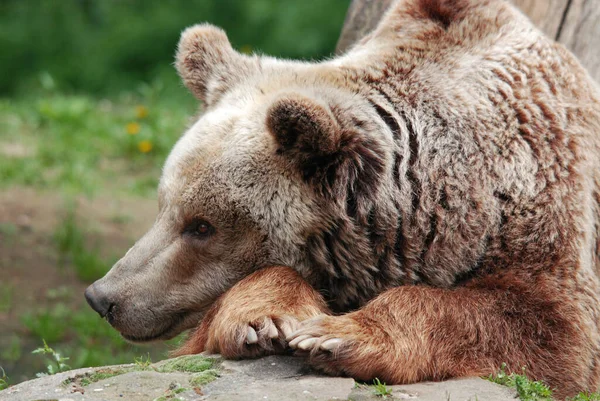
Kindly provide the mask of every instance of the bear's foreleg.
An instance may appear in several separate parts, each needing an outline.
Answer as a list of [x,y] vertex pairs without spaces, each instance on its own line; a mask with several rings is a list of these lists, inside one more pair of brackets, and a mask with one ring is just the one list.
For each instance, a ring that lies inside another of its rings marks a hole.
[[497,372],[505,362],[509,370],[521,373],[525,367],[527,374],[557,387],[566,394],[585,385],[582,361],[576,355],[582,344],[581,332],[577,328],[577,314],[571,304],[557,300],[558,291],[546,290],[540,285],[503,284],[492,281],[488,285],[445,289],[422,286],[406,286],[394,288],[383,293],[359,310],[342,316],[320,316],[302,322],[299,330],[289,337],[289,346],[308,356],[308,362],[314,367],[332,375],[346,375],[360,380],[369,381],[377,378],[390,384],[396,384],[455,377],[488,375]]
[[249,358],[272,354],[283,353],[287,347],[286,337],[298,328],[299,322],[329,312],[323,298],[296,272],[290,268],[277,266],[262,269],[250,275],[239,282],[219,298],[207,313],[197,329],[192,332],[186,342],[175,354],[179,355],[203,352],[219,353],[228,359]]

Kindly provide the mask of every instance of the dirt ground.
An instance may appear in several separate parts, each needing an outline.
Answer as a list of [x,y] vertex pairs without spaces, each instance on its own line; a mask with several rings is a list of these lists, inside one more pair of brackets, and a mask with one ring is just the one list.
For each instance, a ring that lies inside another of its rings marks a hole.
[[[65,289],[70,295],[67,302],[81,306],[84,288],[88,285],[79,280],[72,269],[60,266],[58,253],[53,234],[64,220],[66,201],[56,194],[27,188],[14,187],[0,190],[0,267],[0,286],[12,289],[10,304],[0,311],[0,351],[6,348],[16,333],[20,337],[23,357],[18,361],[2,361],[0,352],[0,364],[17,382],[27,371],[26,366],[32,350],[40,345],[39,341],[28,337],[21,324],[20,317],[25,313],[48,305],[47,292],[52,289]],[[112,199],[106,195],[89,200],[84,198],[76,199],[77,220],[85,231],[86,240],[102,243],[101,251],[111,255],[122,255],[144,231],[151,226],[156,214],[156,201],[149,199]]]

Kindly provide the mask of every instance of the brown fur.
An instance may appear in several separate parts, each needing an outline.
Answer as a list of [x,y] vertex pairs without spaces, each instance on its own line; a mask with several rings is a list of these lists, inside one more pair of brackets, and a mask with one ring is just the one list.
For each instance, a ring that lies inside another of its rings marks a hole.
[[[286,348],[286,341],[280,326],[285,323],[294,329],[299,322],[329,312],[322,297],[291,268],[281,267],[271,267],[254,273],[239,282],[217,300],[205,316],[198,328],[193,331],[183,346],[176,351],[176,355],[193,354],[205,351],[212,353],[220,353],[227,358],[255,357],[267,354],[283,353]],[[271,320],[278,328],[278,337],[270,339],[265,331],[265,318]],[[259,342],[255,344],[246,344],[247,329],[250,324],[257,331]]]
[[[165,166],[159,189],[160,213],[153,229],[93,289],[109,309],[112,324],[131,339],[169,338],[183,330],[200,325],[182,351],[212,350],[234,357],[282,352],[284,329],[275,326],[287,313],[298,321],[324,310],[314,288],[334,313],[302,321],[297,332],[285,337],[317,367],[332,374],[346,374],[366,380],[376,376],[391,383],[494,373],[504,362],[515,372],[524,367],[533,378],[545,380],[562,396],[581,389],[596,390],[600,382],[600,261],[600,99],[598,87],[570,53],[535,29],[521,13],[503,0],[398,0],[376,30],[341,57],[320,63],[303,63],[236,53],[221,30],[203,24],[184,31],[178,50],[177,67],[187,87],[205,103],[206,111],[176,145]],[[199,220],[211,224],[211,236],[195,235],[193,229]],[[299,290],[290,313],[290,306],[289,285]],[[243,338],[258,329],[257,343]]]

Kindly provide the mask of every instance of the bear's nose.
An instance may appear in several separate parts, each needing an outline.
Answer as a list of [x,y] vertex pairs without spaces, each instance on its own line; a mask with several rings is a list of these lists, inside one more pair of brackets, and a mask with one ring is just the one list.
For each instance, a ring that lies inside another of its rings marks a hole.
[[95,310],[100,316],[104,318],[108,313],[113,305],[113,304],[109,299],[104,292],[103,292],[93,284],[86,289],[84,293],[86,300],[93,310]]

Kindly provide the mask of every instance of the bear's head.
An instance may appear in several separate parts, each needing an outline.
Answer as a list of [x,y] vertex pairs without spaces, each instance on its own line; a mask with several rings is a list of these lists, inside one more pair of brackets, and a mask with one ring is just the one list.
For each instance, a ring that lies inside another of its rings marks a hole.
[[[334,255],[327,255],[322,243],[315,240],[319,234],[343,223],[359,227],[367,219],[374,195],[384,190],[385,175],[391,175],[392,134],[367,101],[346,88],[349,84],[336,61],[312,64],[239,54],[232,48],[224,32],[210,25],[198,25],[184,31],[178,47],[176,66],[187,88],[204,103],[204,112],[175,145],[165,164],[158,189],[159,211],[153,226],[106,275],[85,290],[88,303],[130,341],[146,341],[170,338],[198,324],[205,312],[217,298],[238,281],[260,268],[273,265],[292,266],[311,282],[318,281],[325,272],[317,271],[315,266],[326,270]],[[353,245],[360,251],[361,241]]]

